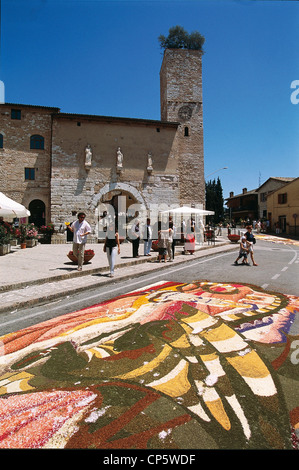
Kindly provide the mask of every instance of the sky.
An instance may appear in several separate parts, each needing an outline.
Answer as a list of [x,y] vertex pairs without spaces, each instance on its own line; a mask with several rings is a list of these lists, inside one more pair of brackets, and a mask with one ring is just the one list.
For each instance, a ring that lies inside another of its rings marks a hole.
[[57,107],[64,113],[88,114],[160,120],[160,71],[163,55],[158,38],[162,34],[167,36],[170,28],[177,25],[182,26],[188,33],[199,31],[205,38],[203,61],[203,112],[205,180],[220,178],[225,199],[232,190],[236,196],[245,188],[252,191],[272,176],[299,177],[299,2],[284,0],[58,0],[1,0],[0,78],[5,88],[5,102]]

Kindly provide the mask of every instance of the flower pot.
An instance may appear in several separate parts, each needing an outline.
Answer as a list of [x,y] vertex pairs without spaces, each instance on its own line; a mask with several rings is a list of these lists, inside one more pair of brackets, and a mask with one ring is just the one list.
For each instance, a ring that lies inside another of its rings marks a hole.
[[10,253],[11,249],[11,248],[10,244],[6,244],[4,245],[0,245],[0,256],[6,255],[6,254]]
[[228,239],[233,243],[238,243],[240,239],[240,235],[234,234],[230,234],[229,236],[228,234]]
[[[86,264],[94,257],[94,253],[85,253],[84,256],[84,264]],[[73,253],[72,251],[67,254],[67,255],[70,260],[74,263],[78,263],[78,259],[77,258]]]
[[36,244],[36,240],[34,239],[27,239],[26,242],[26,247],[29,247],[30,248],[35,246]]
[[21,249],[25,249],[26,247],[26,242],[21,242],[20,247],[21,245]]

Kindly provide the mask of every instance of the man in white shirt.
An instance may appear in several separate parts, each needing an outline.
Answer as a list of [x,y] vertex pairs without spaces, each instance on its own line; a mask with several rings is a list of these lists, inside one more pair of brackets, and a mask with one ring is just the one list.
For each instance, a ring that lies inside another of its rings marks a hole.
[[82,272],[82,267],[84,259],[84,255],[85,245],[87,241],[87,235],[91,232],[91,228],[85,219],[85,214],[81,211],[78,215],[78,220],[73,223],[70,227],[70,230],[74,233],[73,244],[73,254],[77,257],[78,261],[78,270]]

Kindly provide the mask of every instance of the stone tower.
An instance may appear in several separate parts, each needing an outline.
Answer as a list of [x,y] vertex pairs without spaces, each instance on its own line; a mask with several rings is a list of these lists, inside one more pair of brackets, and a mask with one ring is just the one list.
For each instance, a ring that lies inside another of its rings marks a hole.
[[202,52],[197,50],[175,49],[165,49],[160,75],[161,120],[179,122],[180,124],[176,137],[175,147],[175,156],[178,160],[178,168],[180,199],[180,204],[205,204],[204,156],[203,139],[202,87]]

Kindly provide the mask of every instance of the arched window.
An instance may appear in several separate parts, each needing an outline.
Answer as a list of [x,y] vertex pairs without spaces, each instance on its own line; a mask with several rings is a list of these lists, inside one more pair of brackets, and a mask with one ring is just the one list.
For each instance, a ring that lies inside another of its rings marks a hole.
[[3,148],[3,136],[4,135],[0,134],[0,148]]
[[184,129],[184,136],[187,137],[189,136],[189,128],[186,126]]
[[30,149],[44,149],[44,137],[43,137],[39,135],[32,135],[30,138]]

